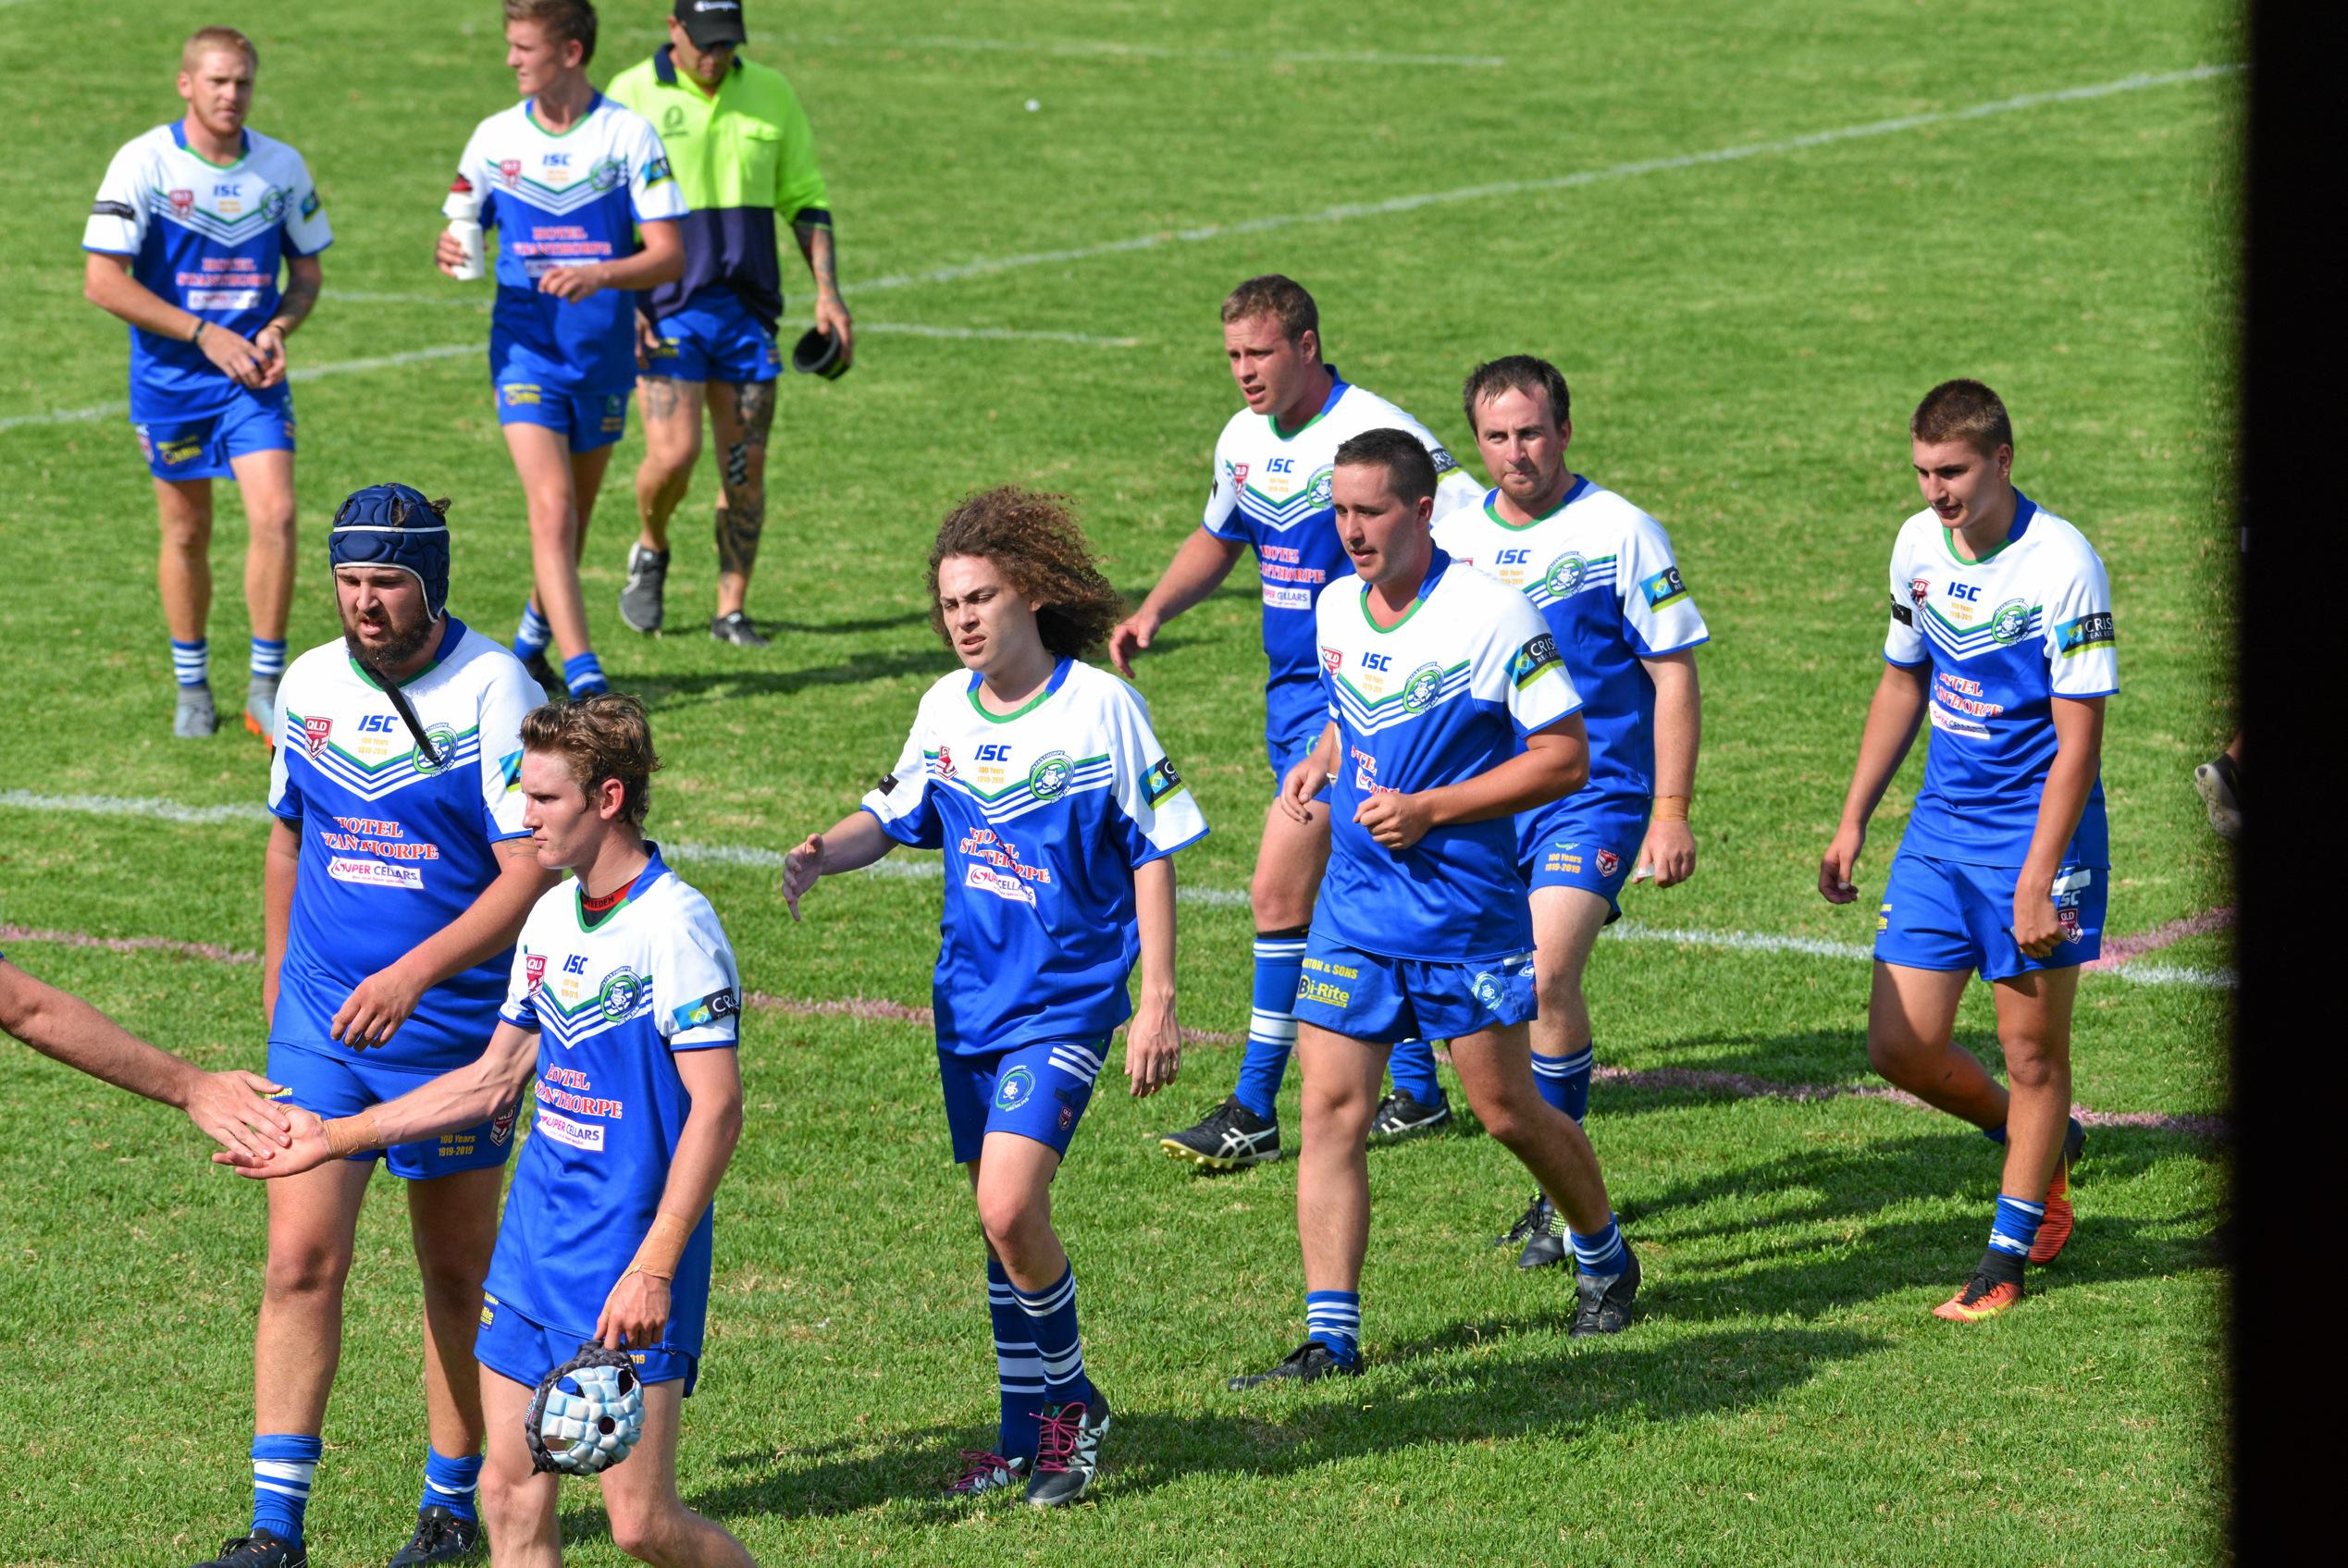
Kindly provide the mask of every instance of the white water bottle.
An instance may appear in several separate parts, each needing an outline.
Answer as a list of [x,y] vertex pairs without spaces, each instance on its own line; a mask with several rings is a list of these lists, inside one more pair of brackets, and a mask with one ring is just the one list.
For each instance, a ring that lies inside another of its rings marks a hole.
[[482,203],[469,181],[460,175],[443,209],[450,217],[447,232],[463,247],[463,259],[451,276],[461,281],[478,280],[486,276],[484,229],[478,219]]

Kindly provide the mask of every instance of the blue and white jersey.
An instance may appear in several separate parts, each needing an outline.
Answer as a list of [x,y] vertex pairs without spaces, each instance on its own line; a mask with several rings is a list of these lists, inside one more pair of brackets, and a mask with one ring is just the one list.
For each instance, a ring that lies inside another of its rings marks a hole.
[[979,707],[979,674],[957,670],[926,692],[896,767],[861,803],[891,837],[905,845],[945,851],[945,895],[933,998],[940,1050],[958,1055],[989,1054],[1043,1042],[1096,1044],[1131,1016],[1126,983],[1140,952],[1133,888],[1135,868],[1194,843],[1208,831],[1199,809],[1154,734],[1146,703],[1122,680],[1080,661],[1061,659],[1042,692],[1013,715],[995,715]]
[[[316,255],[333,241],[310,173],[299,154],[287,144],[248,130],[237,161],[216,166],[187,146],[183,122],[176,121],[136,137],[117,153],[105,172],[83,234],[85,251],[130,258],[132,278],[161,299],[248,339],[266,326],[279,303],[278,277],[283,257]],[[131,327],[130,419],[135,423],[197,419],[228,406],[240,389],[195,344]]]
[[332,1018],[354,987],[455,920],[500,874],[499,842],[525,835],[519,776],[521,720],[544,696],[509,649],[449,617],[437,661],[402,686],[440,761],[427,762],[386,691],[351,660],[341,640],[309,650],[282,677],[268,806],[301,834],[299,869],[271,1040],[334,1055],[349,1052],[377,1065],[435,1074],[476,1060],[488,1043],[506,984],[510,955],[502,952],[430,989],[389,1043],[359,1052],[329,1037]]
[[[521,932],[500,1018],[539,1037],[532,1132],[520,1153],[486,1285],[487,1293],[539,1324],[589,1339],[601,1307],[652,1225],[692,1101],[674,1059],[678,1052],[736,1048],[742,994],[736,962],[709,900],[668,869],[652,845],[651,857],[621,902],[588,927],[576,880],[567,880],[539,898]],[[698,1356],[701,1352],[710,1277],[714,1204],[696,1224],[672,1283],[672,1315],[658,1347]]]
[[1212,486],[1201,525],[1215,537],[1250,545],[1258,559],[1263,609],[1263,643],[1268,661],[1266,735],[1270,744],[1317,733],[1325,705],[1315,662],[1313,609],[1327,584],[1353,578],[1352,564],[1333,525],[1330,488],[1337,447],[1366,430],[1391,426],[1408,431],[1428,450],[1438,473],[1435,516],[1475,503],[1478,491],[1438,438],[1412,416],[1376,394],[1346,383],[1332,365],[1333,386],[1319,413],[1295,431],[1282,434],[1273,417],[1242,409],[1230,418],[1216,444]]
[[636,377],[634,330],[636,293],[609,289],[575,304],[537,290],[538,278],[551,268],[624,258],[636,252],[636,224],[683,218],[686,209],[659,136],[643,117],[599,93],[586,116],[559,136],[541,128],[528,99],[483,120],[467,142],[443,211],[451,217],[474,216],[499,234],[490,351],[493,377],[501,382],[519,377],[568,391],[625,392]]
[[[1928,717],[1931,728],[1923,784],[1901,844],[1916,853],[1959,863],[2019,867],[2026,860],[2047,774],[2058,750],[2050,701],[2107,696],[2119,689],[2112,599],[2105,565],[2077,527],[2017,493],[2015,520],[2006,543],[1977,562],[1959,558],[1938,516],[1927,508],[1906,520],[1892,552],[1885,660],[1901,668],[1929,667]],[[2109,868],[2105,798],[2097,778],[2064,862]]]
[[1558,654],[1556,640],[1525,596],[1481,573],[1460,567],[1438,548],[1413,608],[1393,627],[1380,628],[1369,618],[1366,586],[1357,579],[1324,594],[1316,610],[1320,670],[1328,716],[1338,729],[1337,777],[1331,788],[1332,855],[1315,906],[1314,926],[1361,950],[1418,961],[1484,962],[1523,953],[1534,945],[1513,818],[1437,827],[1399,853],[1378,844],[1353,815],[1374,791],[1418,793],[1484,773],[1522,751],[1524,736],[1568,718],[1582,701]]
[[1585,476],[1576,475],[1559,505],[1526,525],[1511,524],[1498,515],[1497,491],[1488,492],[1480,508],[1451,513],[1434,527],[1438,544],[1460,564],[1476,566],[1523,592],[1542,614],[1582,699],[1590,753],[1590,780],[1576,798],[1633,800],[1642,811],[1654,788],[1654,683],[1640,661],[1696,647],[1710,636],[1682,576],[1667,535],[1656,519]]

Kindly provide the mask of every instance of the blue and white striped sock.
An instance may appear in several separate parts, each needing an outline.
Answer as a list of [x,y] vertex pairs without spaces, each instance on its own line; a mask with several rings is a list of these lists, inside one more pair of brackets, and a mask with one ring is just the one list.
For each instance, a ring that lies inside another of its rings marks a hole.
[[269,639],[254,636],[251,640],[249,672],[253,680],[275,682],[282,677],[287,661],[287,640],[282,638]]
[[479,1454],[451,1459],[427,1445],[424,1487],[418,1511],[434,1506],[444,1507],[458,1517],[468,1520],[476,1518],[476,1490],[485,1458]]
[[1308,1338],[1324,1345],[1340,1364],[1352,1365],[1358,1361],[1361,1321],[1359,1292],[1319,1290],[1307,1292],[1305,1316]]
[[1603,1231],[1588,1236],[1569,1231],[1568,1236],[1581,1276],[1590,1278],[1604,1278],[1622,1274],[1627,1268],[1627,1253],[1614,1216],[1611,1215]]
[[1036,1351],[1041,1362],[1047,1402],[1091,1402],[1094,1392],[1085,1372],[1076,1303],[1076,1288],[1071,1266],[1059,1281],[1041,1291],[1031,1293],[1013,1287],[1014,1300],[1030,1322]]
[[1033,1336],[1032,1325],[1020,1305],[1013,1285],[999,1261],[990,1258],[987,1266],[989,1308],[997,1361],[1000,1412],[996,1453],[1004,1457],[1035,1459],[1041,1443],[1038,1414],[1046,1398],[1044,1364]]
[[289,1542],[299,1543],[303,1540],[304,1517],[316,1465],[322,1452],[322,1438],[309,1434],[264,1434],[255,1436],[251,1450],[254,1496],[252,1528],[266,1528]]
[[1585,1119],[1594,1063],[1594,1046],[1584,1046],[1579,1052],[1560,1057],[1535,1054],[1531,1057],[1537,1089],[1544,1101],[1572,1118],[1578,1127]]
[[551,641],[551,628],[534,603],[526,603],[511,647],[516,658],[526,661],[534,654],[542,652]]
[[1389,1068],[1395,1088],[1423,1105],[1432,1106],[1443,1104],[1446,1097],[1438,1076],[1431,1043],[1423,1039],[1412,1039],[1397,1043],[1390,1051]]
[[1988,1245],[1992,1251],[2008,1254],[2018,1260],[2026,1259],[2034,1242],[2046,1208],[2043,1202],[2029,1202],[2002,1193],[1997,1198]]
[[188,641],[172,638],[169,642],[174,673],[177,683],[184,688],[208,685],[208,639],[203,638]]
[[1277,1119],[1277,1098],[1298,1032],[1292,1011],[1301,976],[1307,933],[1304,927],[1257,932],[1254,945],[1254,966],[1250,1029],[1234,1097],[1258,1117],[1267,1121]]
[[590,651],[563,660],[562,673],[570,696],[576,698],[609,691],[610,687],[597,655]]

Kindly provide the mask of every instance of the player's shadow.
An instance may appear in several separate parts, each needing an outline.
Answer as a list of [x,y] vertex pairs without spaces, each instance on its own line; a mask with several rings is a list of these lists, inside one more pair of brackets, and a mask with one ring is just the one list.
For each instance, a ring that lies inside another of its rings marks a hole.
[[[1861,1355],[1880,1343],[1870,1335],[1844,1328],[1777,1327],[1625,1339],[1587,1347],[1566,1341],[1552,1316],[1542,1333],[1509,1340],[1491,1326],[1463,1325],[1441,1342],[1383,1350],[1365,1377],[1307,1389],[1227,1393],[1217,1376],[1201,1374],[1205,1409],[1125,1407],[1116,1413],[1116,1459],[1106,1484],[1123,1496],[1199,1474],[1283,1475],[1361,1456],[1539,1435],[1570,1437],[1635,1409],[1655,1421],[1692,1421],[1769,1401],[1816,1376],[1824,1365]],[[958,1448],[992,1441],[992,1427],[931,1426],[777,1453],[736,1453],[720,1461],[735,1477],[696,1493],[690,1505],[719,1519],[760,1512],[799,1517],[837,1515],[895,1503],[953,1518],[959,1507],[939,1497],[940,1463]]]

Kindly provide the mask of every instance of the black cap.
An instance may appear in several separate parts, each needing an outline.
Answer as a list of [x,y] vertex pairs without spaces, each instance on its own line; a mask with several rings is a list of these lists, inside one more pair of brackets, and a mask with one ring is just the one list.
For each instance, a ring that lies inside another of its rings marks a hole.
[[747,40],[741,0],[675,0],[672,15],[697,48],[740,44]]
[[790,364],[795,372],[817,376],[826,379],[837,379],[847,371],[848,363],[841,357],[838,340],[819,327],[810,327],[795,343]]

